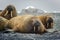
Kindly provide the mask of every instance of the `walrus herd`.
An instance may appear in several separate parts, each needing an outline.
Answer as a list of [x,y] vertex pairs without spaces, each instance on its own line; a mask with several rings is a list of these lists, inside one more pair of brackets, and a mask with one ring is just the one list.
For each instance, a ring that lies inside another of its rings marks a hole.
[[0,31],[3,31],[9,29],[13,30],[14,32],[25,33],[37,33],[41,34],[42,32],[42,34],[48,32],[47,29],[49,29],[53,28],[54,22],[53,18],[50,14],[49,16],[47,15],[38,15],[40,16],[32,15],[28,15],[28,13],[25,15],[17,15],[17,12],[15,6],[11,5],[8,5],[4,10],[0,11]]

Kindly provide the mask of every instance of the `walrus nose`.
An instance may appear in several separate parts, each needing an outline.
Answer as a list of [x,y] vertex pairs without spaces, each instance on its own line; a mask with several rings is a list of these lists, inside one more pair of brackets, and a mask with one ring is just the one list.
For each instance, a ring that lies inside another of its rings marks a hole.
[[34,24],[34,30],[36,34],[38,31],[38,27],[40,26],[40,22],[38,21],[37,20]]
[[13,8],[10,6],[8,6],[7,9],[9,11],[13,11]]
[[53,23],[53,19],[51,18],[50,18],[46,21],[49,23]]
[[37,20],[34,24],[35,28],[36,27],[40,26],[39,20],[38,22]]

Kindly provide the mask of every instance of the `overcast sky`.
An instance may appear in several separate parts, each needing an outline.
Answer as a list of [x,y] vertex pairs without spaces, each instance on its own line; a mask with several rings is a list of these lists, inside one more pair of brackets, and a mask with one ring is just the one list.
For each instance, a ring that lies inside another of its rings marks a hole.
[[60,11],[60,0],[0,0],[0,9],[4,10],[3,9],[8,5],[11,4],[15,5],[16,9],[19,11],[20,11],[28,6],[34,6],[36,8],[48,11],[48,12],[59,11]]

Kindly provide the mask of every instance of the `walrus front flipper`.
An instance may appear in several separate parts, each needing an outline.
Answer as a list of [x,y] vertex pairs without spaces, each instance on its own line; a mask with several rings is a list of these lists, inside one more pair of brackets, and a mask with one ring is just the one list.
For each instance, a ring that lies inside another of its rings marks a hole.
[[3,31],[3,33],[14,33],[14,31],[10,29],[6,29],[8,30]]

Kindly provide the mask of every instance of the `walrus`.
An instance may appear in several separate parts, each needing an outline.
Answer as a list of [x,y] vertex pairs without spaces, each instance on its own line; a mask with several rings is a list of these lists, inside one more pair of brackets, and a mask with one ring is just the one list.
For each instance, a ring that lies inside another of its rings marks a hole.
[[36,17],[32,15],[23,15],[21,16],[17,16],[9,20],[8,27],[8,28],[13,30],[14,32],[27,33],[43,33],[47,31],[41,21]]
[[9,5],[2,11],[0,16],[1,16],[9,20],[10,19],[16,16],[17,16],[17,12],[15,6],[11,5]]
[[46,29],[50,29],[53,28],[54,22],[54,21],[51,15],[41,15],[36,17],[39,18],[41,22],[42,22]]

